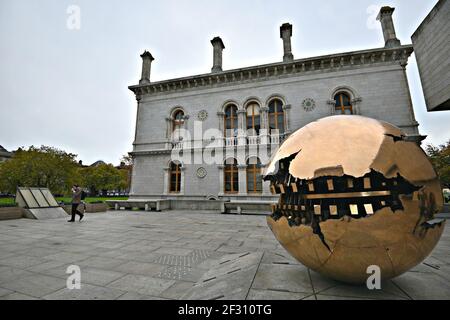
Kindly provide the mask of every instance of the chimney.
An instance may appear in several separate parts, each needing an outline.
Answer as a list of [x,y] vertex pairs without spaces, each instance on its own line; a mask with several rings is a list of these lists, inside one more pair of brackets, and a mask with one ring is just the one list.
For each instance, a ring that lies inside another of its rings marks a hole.
[[280,36],[283,40],[283,50],[284,48],[283,62],[288,62],[293,60],[294,58],[292,52],[291,45],[292,29],[292,25],[288,23],[284,23],[280,28]]
[[225,47],[220,37],[216,37],[211,40],[211,44],[213,45],[213,66],[211,70],[213,73],[222,71],[222,52]]
[[393,22],[392,15],[395,9],[389,6],[385,6],[381,8],[377,18],[380,22],[382,27],[385,43],[385,47],[388,48],[396,47],[401,45],[400,40],[396,38],[395,28]]
[[150,83],[150,76],[151,68],[151,64],[154,59],[150,52],[146,51],[143,51],[145,52],[141,55],[140,55],[143,61],[142,64],[142,74],[139,83],[140,84]]

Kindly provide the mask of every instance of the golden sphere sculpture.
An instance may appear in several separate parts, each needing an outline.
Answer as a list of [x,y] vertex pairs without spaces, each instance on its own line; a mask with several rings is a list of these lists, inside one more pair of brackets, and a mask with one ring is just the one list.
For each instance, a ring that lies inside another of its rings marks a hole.
[[301,263],[325,276],[342,281],[356,284],[365,283],[369,276],[368,267],[374,265],[380,268],[382,279],[390,279],[399,275],[423,261],[431,252],[439,240],[444,229],[445,220],[433,217],[442,209],[443,199],[440,184],[436,173],[423,150],[399,129],[388,123],[360,116],[339,115],[325,118],[311,123],[296,131],[284,142],[273,156],[264,174],[264,180],[269,180],[272,193],[280,195],[278,204],[272,207],[272,214],[267,217],[268,224],[277,239],[287,251]]

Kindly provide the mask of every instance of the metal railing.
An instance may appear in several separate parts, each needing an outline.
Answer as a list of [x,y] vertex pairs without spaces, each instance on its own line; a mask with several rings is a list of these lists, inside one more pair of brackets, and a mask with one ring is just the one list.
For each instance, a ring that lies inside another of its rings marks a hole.
[[[207,141],[203,141],[203,146],[207,146],[226,147],[234,147],[239,145],[243,142],[244,144],[252,146],[264,144],[269,144],[274,145],[281,144],[285,138],[285,134],[273,134],[266,136],[267,138],[262,139],[262,136],[247,136],[243,139],[236,137],[225,137],[216,140],[216,141],[213,145]],[[171,143],[172,149],[178,150],[183,149],[188,149],[194,145],[185,141],[173,141]]]

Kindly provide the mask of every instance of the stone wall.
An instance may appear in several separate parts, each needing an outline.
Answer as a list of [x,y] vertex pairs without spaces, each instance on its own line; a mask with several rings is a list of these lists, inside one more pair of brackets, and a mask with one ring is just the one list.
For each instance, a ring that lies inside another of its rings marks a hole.
[[[364,56],[346,57],[345,67],[338,67],[338,58],[335,67],[320,68],[317,64],[315,70],[291,74],[281,74],[277,77],[272,77],[243,81],[232,81],[228,84],[192,87],[188,90],[170,90],[161,85],[160,91],[139,95],[139,106],[137,120],[136,138],[134,144],[135,165],[133,169],[131,197],[169,198],[167,169],[171,158],[169,132],[171,112],[177,108],[183,109],[186,116],[185,124],[194,139],[202,141],[203,136],[194,136],[194,123],[201,123],[203,132],[210,128],[221,129],[223,119],[219,116],[227,102],[234,102],[242,111],[249,100],[257,101],[261,107],[267,107],[271,98],[278,97],[289,107],[286,112],[288,132],[292,132],[315,120],[332,115],[334,111],[333,98],[335,93],[341,90],[347,92],[353,101],[355,113],[389,122],[403,129],[406,134],[418,135],[418,125],[414,116],[405,69],[407,58],[412,46],[404,46],[396,50],[381,51]],[[208,196],[222,197],[223,186],[221,164],[204,164],[183,164],[182,183],[182,191],[176,199],[204,199]],[[242,173],[239,193],[228,198],[258,199],[271,198],[266,182],[261,195],[246,195],[245,171]],[[302,102],[306,99],[313,99],[316,106],[311,110],[306,110]],[[203,178],[197,177],[196,172],[199,167],[204,167],[208,174]],[[200,122],[198,116],[201,110],[206,110],[208,114],[207,118]],[[330,133],[330,139],[336,139],[336,133]],[[350,65],[352,59],[358,62]],[[186,154],[193,150],[185,150]]]
[[[106,212],[108,209],[108,207],[106,203],[97,203],[89,204],[90,203],[86,204],[86,211],[87,213],[102,212]],[[71,214],[71,205],[67,205],[63,206],[63,208],[68,214]]]
[[23,218],[24,213],[23,212],[22,208],[18,207],[0,207],[0,220],[18,219]]
[[[360,115],[387,121],[402,128],[407,134],[418,134],[417,127],[412,109],[409,90],[404,69],[397,63],[389,66],[369,67],[330,73],[326,72],[289,78],[244,84],[218,89],[195,90],[184,94],[177,93],[144,97],[140,103],[134,151],[145,151],[164,148],[167,137],[167,123],[165,119],[170,116],[171,110],[177,107],[182,107],[188,117],[187,128],[192,134],[198,112],[204,109],[208,111],[208,118],[202,123],[203,129],[214,128],[219,128],[221,124],[217,112],[221,111],[228,100],[234,102],[242,109],[246,101],[252,98],[258,100],[261,106],[267,106],[267,102],[270,97],[277,96],[283,99],[285,103],[292,106],[288,120],[293,131],[310,122],[324,117],[332,115],[332,108],[329,103],[337,89],[345,89],[351,94],[352,98],[360,98],[358,105]],[[312,111],[305,111],[301,103],[307,98],[314,99],[316,106]]]

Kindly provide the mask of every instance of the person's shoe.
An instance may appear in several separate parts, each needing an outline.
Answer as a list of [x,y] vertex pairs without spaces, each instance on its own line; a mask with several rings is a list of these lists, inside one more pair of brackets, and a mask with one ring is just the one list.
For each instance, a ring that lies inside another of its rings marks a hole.
[[80,218],[79,221],[80,221],[84,218],[84,214],[80,214]]
[[66,222],[75,222],[75,220],[69,220]]

